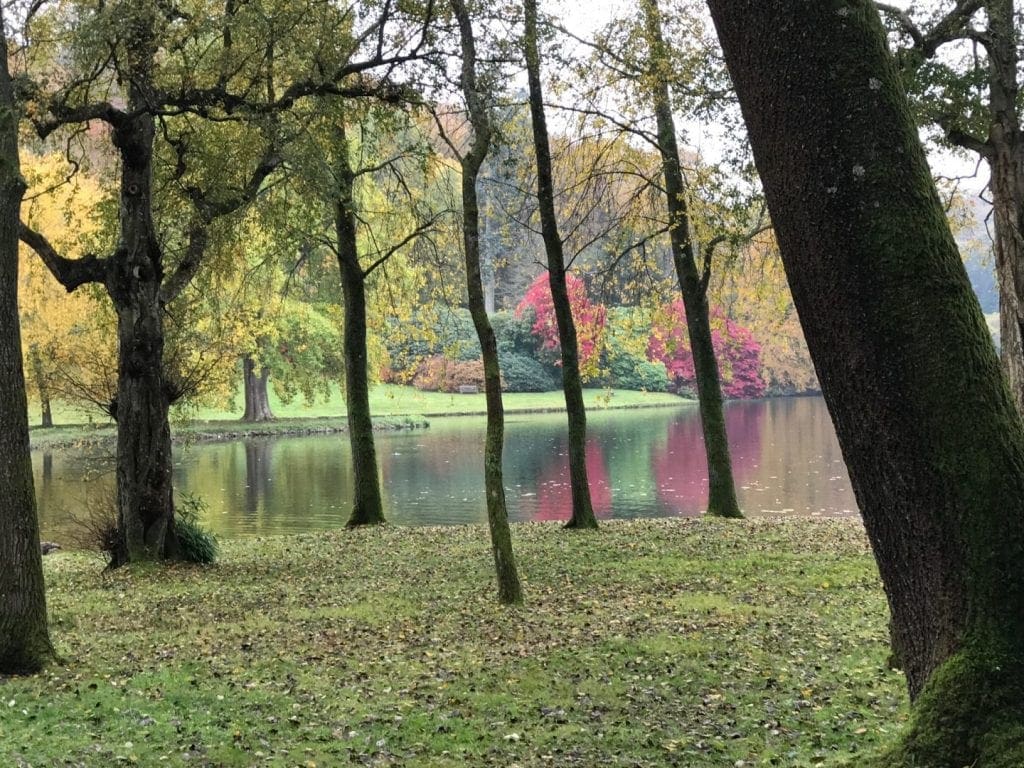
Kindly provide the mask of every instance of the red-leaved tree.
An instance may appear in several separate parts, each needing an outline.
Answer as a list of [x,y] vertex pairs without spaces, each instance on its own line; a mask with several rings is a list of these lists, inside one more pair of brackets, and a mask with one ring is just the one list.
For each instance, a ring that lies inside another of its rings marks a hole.
[[[568,273],[566,278],[572,313],[576,326],[581,377],[586,380],[597,375],[606,319],[606,309],[604,305],[595,303],[589,299],[584,281]],[[540,341],[542,350],[553,353],[555,365],[560,365],[560,347],[558,331],[551,292],[547,274],[542,272],[533,282],[516,308],[516,316],[520,318],[526,308],[533,308],[535,316],[532,332]]]
[[[720,367],[723,396],[734,399],[761,397],[767,387],[761,375],[760,347],[748,329],[728,319],[719,308],[711,311],[712,339]],[[679,386],[693,387],[695,383],[694,361],[690,350],[683,303],[678,299],[658,312],[648,344],[647,355],[649,359],[664,363],[670,378]]]

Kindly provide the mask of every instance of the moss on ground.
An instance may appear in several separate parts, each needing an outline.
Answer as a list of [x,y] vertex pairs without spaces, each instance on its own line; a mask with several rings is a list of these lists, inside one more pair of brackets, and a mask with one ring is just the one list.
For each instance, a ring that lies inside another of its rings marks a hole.
[[46,558],[52,631],[64,663],[36,676],[0,684],[0,765],[83,765],[293,766],[358,764],[384,766],[815,766],[859,759],[892,742],[907,714],[902,676],[887,668],[886,604],[862,530],[850,521],[764,521],[667,520],[605,523],[597,534],[579,535],[552,524],[525,524],[512,527],[528,601],[523,609],[503,609],[496,603],[487,532],[483,527],[401,529],[387,526],[314,535],[223,542],[222,560],[215,567],[133,567],[102,575],[100,560],[64,552]]

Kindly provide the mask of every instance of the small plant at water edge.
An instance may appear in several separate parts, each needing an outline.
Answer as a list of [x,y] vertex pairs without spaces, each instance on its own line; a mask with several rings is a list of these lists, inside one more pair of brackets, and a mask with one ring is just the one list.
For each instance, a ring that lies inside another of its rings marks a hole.
[[206,505],[200,498],[190,495],[184,495],[179,501],[176,512],[175,528],[181,549],[182,559],[189,562],[208,564],[215,562],[219,553],[219,545],[215,535],[201,526],[198,520],[206,510]]

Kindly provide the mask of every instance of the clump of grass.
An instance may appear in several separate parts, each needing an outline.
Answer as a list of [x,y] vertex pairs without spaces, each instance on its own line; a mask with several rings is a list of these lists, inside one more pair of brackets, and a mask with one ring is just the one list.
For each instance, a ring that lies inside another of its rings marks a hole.
[[188,562],[203,564],[213,564],[219,555],[219,544],[215,535],[201,526],[199,520],[207,510],[206,504],[198,497],[186,494],[178,502],[176,512],[175,529],[181,549],[182,559]]

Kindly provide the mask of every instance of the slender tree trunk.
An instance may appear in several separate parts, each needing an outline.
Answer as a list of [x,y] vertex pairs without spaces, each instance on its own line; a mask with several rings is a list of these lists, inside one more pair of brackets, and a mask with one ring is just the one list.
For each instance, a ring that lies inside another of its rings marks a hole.
[[498,585],[499,601],[505,604],[517,604],[523,602],[523,593],[516,566],[508,520],[502,468],[504,421],[500,370],[496,337],[489,320],[481,270],[480,245],[480,222],[477,183],[481,167],[489,149],[491,138],[491,127],[486,105],[478,89],[476,73],[476,52],[470,14],[463,0],[452,0],[452,7],[459,25],[463,58],[461,84],[467,103],[473,128],[473,141],[468,153],[462,159],[463,236],[469,306],[482,351],[487,411],[487,424],[484,454],[485,493],[489,527]]
[[950,768],[1024,765],[1024,433],[944,216],[877,13],[869,0],[708,0],[748,127],[793,295],[881,573],[892,614],[892,640],[914,700],[913,717],[902,744],[879,765]]
[[568,294],[563,246],[559,233],[554,205],[553,172],[542,90],[537,29],[537,0],[524,0],[525,22],[524,44],[529,86],[529,97],[538,175],[538,200],[542,232],[547,257],[549,281],[559,334],[564,395],[568,417],[569,463],[572,498],[572,514],[565,527],[593,529],[598,527],[592,504],[586,466],[586,417],[579,366],[577,335]]
[[33,344],[30,349],[30,362],[40,400],[41,420],[41,428],[49,428],[53,426],[51,402],[50,394],[46,376],[38,348],[38,346]]
[[256,364],[250,355],[244,355],[243,360],[243,371],[245,410],[242,418],[242,422],[260,422],[271,421],[275,418],[270,406],[268,389],[269,373],[269,368],[262,366],[259,375],[256,374]]
[[990,186],[994,211],[994,249],[1000,296],[1000,328],[1002,365],[1019,412],[1024,414],[1024,138],[1020,123],[1020,86],[1018,82],[1018,39],[1021,32],[1015,27],[1013,0],[991,0],[984,5],[988,17],[989,93],[991,113],[986,157],[991,173]]
[[[18,279],[18,248],[20,207],[25,188],[18,157],[18,119],[7,65],[8,57],[6,37],[0,35],[0,674],[27,673],[39,670],[53,655],[49,639],[39,533],[29,442],[26,389],[23,370],[17,295]],[[4,9],[0,6],[0,32],[4,29]]]
[[[122,158],[119,247],[111,258],[106,285],[116,311],[118,322],[118,386],[114,411],[118,427],[117,476],[118,526],[122,544],[114,554],[111,567],[146,559],[176,559],[180,553],[175,528],[171,477],[172,469],[171,440],[169,420],[170,393],[163,366],[164,332],[160,289],[163,276],[162,255],[152,219],[152,164],[155,121],[150,115],[143,113],[129,119],[115,131],[114,142]],[[145,95],[134,86],[131,91],[131,104],[146,103]]]
[[355,177],[348,158],[348,145],[344,125],[340,123],[338,149],[339,160],[337,199],[335,210],[337,249],[344,303],[344,351],[347,417],[354,478],[354,505],[347,526],[384,523],[383,508],[369,399],[365,275],[359,261],[354,196],[353,192]]
[[707,280],[698,272],[687,204],[687,192],[682,170],[667,79],[668,63],[657,0],[645,0],[643,5],[651,60],[650,79],[658,130],[658,143],[663,165],[667,205],[670,218],[670,235],[673,260],[682,295],[695,371],[709,482],[708,515],[733,518],[742,518],[736,495],[724,415],[719,367],[713,345],[707,291]]

